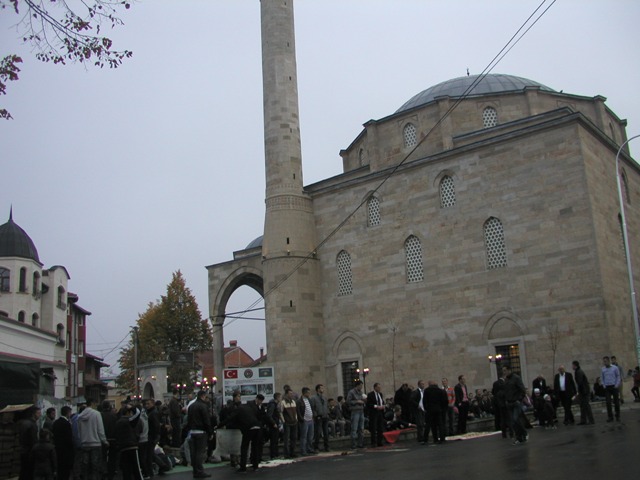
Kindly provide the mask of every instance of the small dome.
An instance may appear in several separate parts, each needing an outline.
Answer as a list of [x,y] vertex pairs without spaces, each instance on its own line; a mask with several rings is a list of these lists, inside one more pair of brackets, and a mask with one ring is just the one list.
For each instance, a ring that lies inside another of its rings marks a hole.
[[[470,75],[448,80],[431,87],[421,92],[414,96],[398,109],[396,113],[402,112],[410,109],[430,103],[438,97],[447,96],[454,98],[463,96],[469,87],[477,80],[480,75]],[[497,74],[489,74],[483,78],[479,82],[471,91],[467,92],[468,96],[475,96],[509,92],[521,91],[526,87],[537,87],[545,91],[555,92],[554,90],[538,82],[524,78],[511,75]]]
[[20,257],[34,260],[40,264],[38,252],[32,240],[24,230],[13,221],[12,216],[12,212],[10,212],[10,216],[8,222],[0,226],[0,257]]
[[263,243],[263,236],[259,236],[251,242],[249,243],[245,249],[246,250],[252,249],[254,248],[261,247]]

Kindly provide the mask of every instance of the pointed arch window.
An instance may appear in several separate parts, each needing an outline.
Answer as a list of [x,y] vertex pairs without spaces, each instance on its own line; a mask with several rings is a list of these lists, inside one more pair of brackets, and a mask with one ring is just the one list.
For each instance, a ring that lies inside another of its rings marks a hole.
[[2,267],[0,267],[0,292],[10,292],[10,270],[6,268]]
[[27,270],[25,267],[21,267],[23,268],[20,268],[19,281],[19,292],[24,293],[27,291]]
[[367,203],[368,226],[371,227],[379,225],[381,220],[380,213],[380,203],[378,198],[372,195],[369,199]]
[[37,271],[33,273],[33,277],[32,294],[34,297],[39,298],[40,296],[40,275]]
[[343,250],[338,254],[337,259],[338,288],[338,296],[352,295],[352,275],[351,258],[349,253]]
[[625,247],[624,228],[621,214],[618,214],[619,233],[620,237],[620,247],[622,252],[625,259],[626,261],[627,256],[626,245]]
[[626,173],[623,169],[621,172],[620,170],[620,185],[624,201],[628,204],[630,204],[630,198],[628,185],[628,181]]
[[362,148],[360,148],[358,154],[359,166],[362,166],[364,163],[364,156],[365,158],[364,149]]
[[507,266],[506,249],[504,237],[504,232],[502,222],[497,218],[491,217],[484,223],[484,232],[487,260],[487,268],[490,269],[502,268]]
[[405,148],[414,147],[417,143],[417,134],[416,127],[411,123],[409,123],[404,127],[403,132],[404,144]]
[[456,202],[455,189],[453,178],[449,175],[445,175],[441,180],[440,185],[440,190],[441,208],[445,208],[449,207],[454,206]]
[[423,281],[424,277],[423,267],[422,250],[421,242],[417,236],[410,235],[405,242],[406,269],[407,275],[407,282],[411,283]]
[[483,119],[483,128],[490,128],[495,126],[498,124],[497,113],[495,108],[489,106],[484,109],[482,117]]

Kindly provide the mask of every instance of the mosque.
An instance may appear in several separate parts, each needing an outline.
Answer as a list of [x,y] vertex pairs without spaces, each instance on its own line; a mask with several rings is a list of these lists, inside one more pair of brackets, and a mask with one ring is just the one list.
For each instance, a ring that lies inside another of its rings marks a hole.
[[[297,89],[293,7],[292,0],[261,0],[265,137],[266,205],[264,234],[236,252],[230,261],[208,266],[210,315],[215,326],[223,327],[226,304],[232,293],[245,284],[264,296],[268,362],[275,367],[276,385],[290,384],[297,389],[323,382],[332,396],[346,394],[359,370],[368,369],[368,382],[381,382],[387,394],[404,382],[448,377],[452,384],[463,373],[472,388],[491,385],[501,363],[509,362],[528,385],[540,372],[549,378],[559,364],[579,360],[590,378],[597,376],[603,355],[616,354],[622,366],[636,366],[636,331],[632,312],[615,165],[616,152],[627,140],[626,123],[607,107],[604,96],[587,97],[555,90],[536,81],[507,74],[470,75],[445,81],[416,94],[388,116],[366,122],[361,132],[341,153],[343,173],[310,185],[303,185]],[[640,168],[624,147],[620,155],[620,180],[634,272],[640,271]],[[214,328],[215,365],[223,365],[224,328]]]

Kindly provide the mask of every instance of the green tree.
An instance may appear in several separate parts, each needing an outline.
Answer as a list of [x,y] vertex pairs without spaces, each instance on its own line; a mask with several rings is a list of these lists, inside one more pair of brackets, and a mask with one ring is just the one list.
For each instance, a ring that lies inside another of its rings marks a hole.
[[[138,330],[138,364],[168,359],[171,352],[193,352],[211,349],[212,333],[208,320],[203,319],[194,296],[186,285],[182,272],[178,271],[173,274],[171,283],[167,287],[166,295],[161,296],[160,301],[150,303],[146,311],[140,315],[137,322]],[[122,390],[135,391],[134,366],[134,342],[133,337],[127,346],[121,350],[119,362],[121,372],[117,380],[118,385]],[[170,383],[190,383],[198,366],[192,368],[176,366],[171,366],[168,372]]]
[[[127,50],[118,51],[112,49],[113,42],[108,37],[101,35],[101,26],[106,25],[113,27],[124,24],[117,14],[117,8],[130,9],[130,0],[99,0],[74,2],[72,8],[66,0],[0,0],[0,11],[13,12],[16,16],[16,26],[23,43],[30,44],[38,60],[58,64],[73,63],[78,62],[103,67],[117,68],[124,59],[132,56],[132,52]],[[7,81],[18,81],[19,64],[23,59],[16,54],[10,54],[0,59],[0,95],[6,94]],[[11,119],[11,115],[7,110],[0,108],[0,118]]]

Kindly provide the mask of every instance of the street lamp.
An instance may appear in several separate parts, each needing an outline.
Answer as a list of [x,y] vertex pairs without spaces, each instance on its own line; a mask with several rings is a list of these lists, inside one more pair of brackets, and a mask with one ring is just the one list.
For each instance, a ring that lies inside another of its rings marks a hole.
[[359,374],[357,375],[362,375],[363,381],[364,390],[365,392],[367,391],[366,386],[366,376],[369,374],[370,370],[369,368],[361,368],[363,369],[357,368],[356,371]]
[[640,327],[638,323],[638,314],[636,300],[636,293],[634,283],[632,268],[631,258],[628,239],[628,235],[622,190],[620,180],[619,161],[619,157],[622,150],[631,140],[640,137],[640,135],[636,135],[625,141],[619,148],[616,154],[615,162],[616,174],[616,180],[618,192],[624,247],[626,256],[627,270],[631,296],[631,304],[633,319],[634,329],[636,337],[636,353],[638,365],[640,363]]

